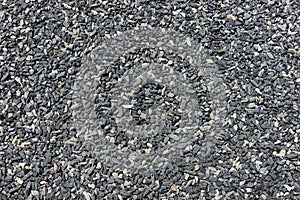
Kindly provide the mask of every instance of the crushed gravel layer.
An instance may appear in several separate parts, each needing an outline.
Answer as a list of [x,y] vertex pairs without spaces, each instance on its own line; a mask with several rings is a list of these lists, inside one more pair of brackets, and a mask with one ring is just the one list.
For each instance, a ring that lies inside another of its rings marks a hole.
[[54,1],[32,0],[2,0],[0,4],[0,199],[186,199],[300,199],[300,150],[299,146],[300,120],[300,5],[299,0],[189,1],[176,0],[169,2],[162,1],[98,0]]

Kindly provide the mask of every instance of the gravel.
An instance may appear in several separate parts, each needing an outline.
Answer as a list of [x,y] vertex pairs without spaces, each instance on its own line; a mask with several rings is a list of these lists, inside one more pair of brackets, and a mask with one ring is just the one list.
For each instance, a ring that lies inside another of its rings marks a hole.
[[225,199],[300,199],[300,153],[299,146],[300,124],[300,64],[299,60],[300,22],[300,5],[297,0],[283,1],[173,1],[169,3],[160,1],[45,1],[37,0],[14,1],[4,0],[0,5],[0,199]]

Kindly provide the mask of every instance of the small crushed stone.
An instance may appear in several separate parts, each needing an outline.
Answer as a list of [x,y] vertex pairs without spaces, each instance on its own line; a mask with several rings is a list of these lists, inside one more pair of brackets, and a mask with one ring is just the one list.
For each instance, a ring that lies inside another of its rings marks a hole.
[[[200,199],[300,199],[300,153],[299,146],[300,124],[300,64],[299,60],[300,22],[300,4],[297,0],[283,1],[182,1],[178,0],[170,2],[144,0],[140,1],[96,1],[92,0],[60,1],[23,0],[17,1],[5,0],[0,2],[0,199]],[[202,65],[194,64],[188,55],[160,48],[160,44],[122,50],[124,42],[118,46],[115,39],[133,31],[139,31],[150,27],[154,30],[170,30],[177,34],[173,39],[184,38],[188,46],[201,46]],[[183,121],[191,119],[197,131],[187,131],[179,137],[188,139],[183,146],[174,145],[179,131],[189,125]],[[74,107],[78,102],[83,106],[78,108],[84,119],[93,119],[91,125],[96,125],[98,131],[75,119],[80,115]],[[138,159],[130,164],[126,153],[117,153],[122,149],[131,152],[138,152]],[[121,48],[122,55],[100,50],[103,45]],[[149,66],[153,68],[153,75],[145,75],[138,85],[138,73],[149,72]],[[203,63],[214,67],[209,77],[203,70]],[[95,74],[83,73],[85,69],[91,69],[89,62],[95,62]],[[76,84],[91,80],[90,86],[76,90]],[[171,156],[162,156],[164,151],[170,150],[170,145],[174,147]],[[81,91],[92,95],[92,101],[86,95],[76,96]],[[153,161],[153,155],[160,155],[163,161]],[[119,57],[112,62],[105,55]],[[165,126],[158,122],[161,114]],[[167,82],[174,79],[175,86]],[[159,67],[169,70],[162,73]],[[186,96],[192,99],[183,103]],[[192,116],[187,115],[193,106]],[[128,122],[135,122],[134,126],[129,126]],[[213,133],[208,124],[215,128]],[[92,114],[84,117],[89,110]],[[107,66],[101,61],[109,61]],[[100,144],[108,141],[105,146]]]

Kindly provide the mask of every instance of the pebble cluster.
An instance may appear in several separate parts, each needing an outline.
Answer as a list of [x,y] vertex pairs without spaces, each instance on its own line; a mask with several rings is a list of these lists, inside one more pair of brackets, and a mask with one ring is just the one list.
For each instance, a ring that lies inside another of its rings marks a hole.
[[[53,1],[31,0],[2,0],[0,4],[0,199],[196,199],[300,199],[300,153],[299,146],[300,124],[300,26],[300,4],[298,0],[193,1],[169,1],[91,0]],[[114,42],[116,37],[137,30],[142,30],[148,26],[162,30],[172,30],[186,38],[187,44],[200,45],[205,55],[200,60],[216,67],[212,76],[206,76],[202,65],[195,65],[189,58],[157,47],[145,46],[126,53],[104,68],[99,63],[106,59],[111,62],[110,58],[96,52],[108,41]],[[164,77],[158,69],[163,66],[169,70],[169,77],[189,82],[195,101],[188,101],[187,105],[197,106],[194,111],[198,126],[194,136],[188,131],[180,136],[191,138],[181,151],[177,150],[160,165],[160,161],[143,163],[140,153],[135,165],[122,163],[125,154],[111,154],[125,148],[130,152],[139,152],[144,155],[163,155],[156,152],[168,150],[178,131],[188,126],[183,122],[190,111],[182,103],[185,95],[170,84],[165,87],[166,83],[158,84],[157,80]],[[86,101],[88,110],[77,107],[84,119],[92,119],[92,125],[101,126],[94,135],[82,134],[83,130],[90,131],[95,129],[74,119],[81,116],[74,107],[85,95],[77,95],[81,91],[93,94],[93,101]],[[157,135],[144,133],[159,124],[147,117],[156,111],[165,116],[165,126],[158,127]],[[136,86],[131,77],[138,81],[139,73],[144,72],[151,60],[163,61],[153,68],[154,77],[149,75]],[[97,70],[95,77],[88,76],[91,65],[86,65],[93,61]],[[81,90],[82,83],[90,80],[94,90]],[[222,102],[214,101],[214,88],[223,88],[218,98]],[[144,126],[143,134],[130,136],[129,131],[140,132],[133,128]],[[123,113],[132,115],[133,121],[122,117]],[[129,66],[133,68],[122,72],[118,70]],[[122,100],[130,90],[129,99]],[[105,124],[104,115],[111,116]],[[127,126],[130,121],[139,126]],[[84,118],[87,111],[95,112]],[[216,128],[210,131],[206,124]],[[214,120],[221,122],[215,126]],[[135,169],[136,165],[144,167]]]

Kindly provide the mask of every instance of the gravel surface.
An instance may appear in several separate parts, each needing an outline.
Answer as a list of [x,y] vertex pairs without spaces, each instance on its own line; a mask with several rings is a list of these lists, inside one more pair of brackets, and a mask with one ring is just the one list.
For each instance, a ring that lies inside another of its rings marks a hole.
[[185,1],[177,0],[169,3],[162,1],[110,1],[100,0],[56,1],[30,0],[20,1],[2,0],[0,4],[0,199],[204,199],[300,199],[300,153],[299,146],[300,124],[300,4],[298,0],[270,1]]

